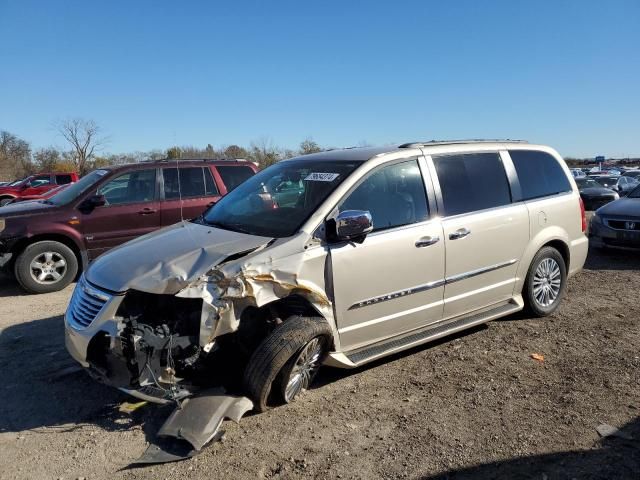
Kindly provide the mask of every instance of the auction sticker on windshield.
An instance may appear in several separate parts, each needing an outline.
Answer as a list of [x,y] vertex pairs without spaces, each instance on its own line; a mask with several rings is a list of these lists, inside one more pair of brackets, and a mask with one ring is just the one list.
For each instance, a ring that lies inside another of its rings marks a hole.
[[308,174],[306,178],[303,179],[306,181],[313,181],[332,182],[340,175],[337,173],[315,172],[313,172]]

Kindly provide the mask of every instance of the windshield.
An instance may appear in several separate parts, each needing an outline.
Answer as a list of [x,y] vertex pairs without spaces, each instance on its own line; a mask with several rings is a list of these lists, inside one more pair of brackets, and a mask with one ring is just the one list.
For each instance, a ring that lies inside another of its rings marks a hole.
[[580,178],[575,180],[577,185],[579,189],[590,188],[599,188],[602,186],[595,181],[596,180],[585,178]]
[[335,188],[347,178],[361,163],[330,160],[293,160],[278,163],[260,172],[243,183],[223,198],[197,221],[220,228],[266,237],[285,237],[293,235]]
[[17,186],[19,185],[27,179],[25,178],[26,179],[22,179],[16,180],[8,184],[7,186]]
[[88,190],[91,187],[101,178],[108,173],[108,170],[96,170],[81,178],[78,182],[71,184],[66,188],[51,197],[47,202],[56,205],[65,205],[76,199],[81,194]]
[[596,177],[596,181],[602,185],[604,186],[608,186],[617,184],[618,180],[618,177]]

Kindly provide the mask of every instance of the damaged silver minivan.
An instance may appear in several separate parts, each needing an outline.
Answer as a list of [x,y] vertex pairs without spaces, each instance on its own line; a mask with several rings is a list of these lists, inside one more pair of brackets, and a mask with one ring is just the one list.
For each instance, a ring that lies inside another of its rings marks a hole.
[[551,148],[513,141],[473,141],[411,143],[389,147],[336,150],[289,159],[267,168],[239,186],[201,216],[139,238],[99,257],[79,280],[65,316],[67,349],[96,378],[141,398],[163,403],[186,397],[218,383],[249,398],[257,411],[291,400],[309,386],[321,364],[350,369],[379,358],[527,308],[534,315],[547,316],[557,308],[565,291],[567,279],[582,268],[588,249],[584,212],[576,185],[562,158]]

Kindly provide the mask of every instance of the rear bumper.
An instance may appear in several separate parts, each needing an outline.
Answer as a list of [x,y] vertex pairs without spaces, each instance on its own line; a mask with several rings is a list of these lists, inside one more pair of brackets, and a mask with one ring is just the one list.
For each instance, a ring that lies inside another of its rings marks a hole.
[[583,268],[588,254],[589,244],[589,239],[584,234],[581,237],[571,242],[570,249],[570,261],[568,277],[572,276]]

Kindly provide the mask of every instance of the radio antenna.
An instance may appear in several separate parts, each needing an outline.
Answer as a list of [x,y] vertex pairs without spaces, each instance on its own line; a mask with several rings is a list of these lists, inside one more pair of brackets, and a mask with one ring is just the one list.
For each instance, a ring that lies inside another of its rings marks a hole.
[[181,192],[181,182],[180,173],[179,158],[181,155],[181,150],[177,146],[175,129],[173,134],[174,140],[174,152],[176,155],[176,172],[178,184],[178,188],[180,207],[180,220],[182,224],[184,222],[183,207],[183,202]]

